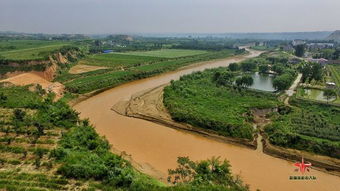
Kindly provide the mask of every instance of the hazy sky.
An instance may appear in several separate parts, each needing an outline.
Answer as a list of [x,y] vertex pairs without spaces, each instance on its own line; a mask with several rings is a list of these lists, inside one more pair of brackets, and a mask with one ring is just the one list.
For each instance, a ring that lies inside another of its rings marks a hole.
[[272,32],[295,31],[329,31],[340,29],[340,0],[0,0],[0,31],[34,32],[53,33],[164,33],[180,33],[184,32],[203,33],[246,32]]

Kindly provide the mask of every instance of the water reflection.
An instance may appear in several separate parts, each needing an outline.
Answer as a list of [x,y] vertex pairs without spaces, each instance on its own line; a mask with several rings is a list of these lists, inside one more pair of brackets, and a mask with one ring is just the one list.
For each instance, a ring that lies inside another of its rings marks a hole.
[[253,74],[252,75],[254,81],[252,86],[250,86],[250,88],[259,90],[272,92],[276,90],[273,86],[273,83],[274,75],[268,74],[260,74],[257,72]]

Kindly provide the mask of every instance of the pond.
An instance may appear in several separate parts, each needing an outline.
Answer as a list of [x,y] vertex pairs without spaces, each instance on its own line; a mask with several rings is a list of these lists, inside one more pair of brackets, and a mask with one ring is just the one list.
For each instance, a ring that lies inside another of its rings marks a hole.
[[[323,90],[313,89],[302,89],[302,96],[305,98],[312,99],[320,101],[324,101],[327,102],[326,96],[325,98],[324,96],[324,92]],[[335,97],[328,100],[329,101],[334,101],[336,98]]]
[[254,81],[252,86],[250,86],[250,88],[265,91],[272,92],[276,90],[273,86],[273,83],[274,75],[268,74],[260,74],[257,72],[255,73],[253,73],[252,76]]

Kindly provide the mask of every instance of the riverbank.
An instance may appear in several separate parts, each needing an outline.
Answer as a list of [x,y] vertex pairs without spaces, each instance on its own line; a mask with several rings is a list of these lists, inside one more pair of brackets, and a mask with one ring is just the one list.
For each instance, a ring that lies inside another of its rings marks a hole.
[[228,66],[230,63],[242,61],[246,59],[260,55],[263,52],[251,51],[249,55],[217,61],[187,69],[170,72],[152,77],[131,82],[112,88],[88,98],[72,107],[79,112],[82,118],[89,118],[91,123],[96,127],[96,131],[102,136],[105,136],[114,149],[114,151],[126,153],[141,166],[148,165],[162,174],[166,175],[169,169],[177,168],[177,157],[182,156],[189,156],[192,160],[197,161],[218,156],[229,161],[232,167],[232,174],[240,176],[245,183],[250,184],[250,189],[285,191],[287,190],[296,191],[306,190],[313,191],[333,191],[340,187],[340,177],[330,175],[313,169],[307,174],[318,178],[314,181],[295,181],[289,180],[289,176],[300,175],[300,173],[294,171],[295,167],[291,162],[270,156],[248,148],[213,140],[204,136],[185,131],[181,131],[148,121],[140,119],[123,116],[112,111],[112,106],[121,101],[127,101],[136,93],[157,87],[170,82],[172,80],[177,80],[180,76],[197,71],[202,71],[208,68],[214,68],[222,66]]
[[115,104],[111,109],[119,114],[126,116],[138,118],[161,124],[171,128],[183,130],[198,134],[202,136],[208,137],[214,140],[220,141],[222,142],[236,144],[240,146],[244,146],[252,149],[256,149],[256,141],[250,141],[243,139],[222,136],[217,134],[213,131],[210,131],[206,129],[198,128],[188,124],[184,123],[179,123],[173,120],[163,104],[163,91],[164,87],[169,84],[165,84],[150,90],[146,90],[133,95],[129,101],[121,101]]
[[[248,52],[242,54],[231,56],[227,58],[213,59],[208,61],[204,61],[190,64],[190,65],[183,66],[173,71],[166,72],[166,73],[172,73],[181,71],[186,70],[203,67],[206,68],[212,68],[220,66],[220,63],[233,61],[234,62],[238,62],[245,58],[246,57],[255,57],[265,52],[263,51],[246,51]],[[116,87],[126,83],[130,83],[131,81],[130,82],[126,82],[115,86],[99,89],[88,93],[80,94],[75,98],[69,101],[68,103],[70,106],[74,106],[83,101],[96,95]],[[154,76],[161,75],[163,74],[155,74],[155,75],[147,77],[148,78],[139,79],[141,80],[149,78],[151,78]]]
[[[165,84],[155,88],[139,92],[131,96],[131,99],[127,101],[121,101],[115,104],[112,108],[112,110],[122,115],[146,120],[172,128],[188,131],[211,139],[217,141],[234,144],[252,149],[256,149],[269,155],[293,162],[301,160],[301,156],[313,164],[313,168],[334,175],[340,176],[340,160],[325,156],[317,155],[306,152],[278,147],[270,144],[266,136],[262,132],[262,127],[270,123],[265,117],[266,113],[270,112],[270,108],[264,111],[260,110],[253,110],[255,124],[260,132],[260,135],[255,136],[252,142],[243,139],[221,136],[212,131],[195,127],[185,123],[180,123],[173,120],[163,104],[163,88],[169,84]],[[262,141],[262,145],[258,144]],[[257,148],[262,147],[262,150]]]

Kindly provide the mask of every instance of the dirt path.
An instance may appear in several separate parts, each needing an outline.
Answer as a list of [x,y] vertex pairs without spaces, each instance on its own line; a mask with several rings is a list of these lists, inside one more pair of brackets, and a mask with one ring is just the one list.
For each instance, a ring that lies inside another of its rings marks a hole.
[[293,83],[288,90],[285,91],[285,92],[287,96],[287,97],[284,101],[285,105],[289,106],[289,101],[290,97],[294,94],[297,87],[300,81],[301,81],[302,75],[300,72],[297,77]]

